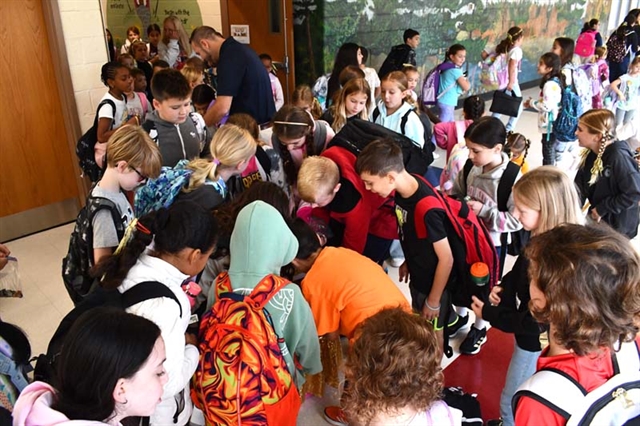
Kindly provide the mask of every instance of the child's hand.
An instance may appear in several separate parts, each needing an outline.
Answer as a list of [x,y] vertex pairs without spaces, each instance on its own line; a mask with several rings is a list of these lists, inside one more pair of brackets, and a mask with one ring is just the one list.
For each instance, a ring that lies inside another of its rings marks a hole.
[[601,217],[598,213],[596,209],[597,208],[593,208],[590,213],[591,218],[595,221],[600,223]]
[[404,282],[408,283],[409,281],[409,273],[407,264],[405,260],[399,268],[399,282]]
[[478,201],[472,200],[468,201],[467,200],[467,204],[472,211],[478,216],[482,208],[483,204]]
[[624,102],[622,103],[626,102],[626,98],[624,94],[623,93],[619,93],[618,97],[620,101]]
[[494,286],[491,291],[489,295],[489,301],[492,306],[496,305],[500,305],[501,299],[499,295],[502,291],[504,289],[500,286]]
[[186,333],[185,334],[185,342],[186,344],[190,344],[196,346],[198,346],[198,343],[197,336],[194,334],[188,332]]
[[529,98],[527,99],[523,102],[523,106],[526,108],[530,108],[531,106],[531,100],[533,99]]
[[475,296],[472,296],[472,301],[471,308],[476,316],[476,318],[482,319],[482,311],[484,304],[480,299]]
[[[424,303],[422,310],[421,316],[426,319],[430,321],[437,319],[440,313],[440,307],[439,303],[437,304],[431,305],[428,298]],[[436,307],[437,305],[438,309],[433,309],[429,307],[431,306]]]

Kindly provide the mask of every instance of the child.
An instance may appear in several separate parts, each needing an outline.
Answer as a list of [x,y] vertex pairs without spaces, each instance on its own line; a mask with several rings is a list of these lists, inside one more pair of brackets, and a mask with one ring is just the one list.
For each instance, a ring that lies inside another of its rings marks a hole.
[[129,89],[125,93],[126,99],[127,119],[135,117],[143,121],[150,110],[149,102],[144,92],[135,91],[135,75],[138,74],[134,71],[140,71],[136,68],[129,70],[132,77]]
[[316,98],[315,98],[311,89],[308,85],[298,85],[292,95],[292,105],[303,109],[309,112],[312,116],[314,120],[319,120],[322,115],[322,108],[320,104]]
[[406,29],[403,34],[403,44],[397,45],[393,47],[380,68],[379,73],[380,80],[382,79],[390,73],[394,71],[401,71],[404,65],[410,65],[416,66],[416,55],[415,50],[418,46],[420,42],[420,34],[418,31],[411,29]]
[[180,71],[186,79],[189,84],[190,88],[193,90],[195,87],[204,83],[204,73],[194,68],[188,66],[184,66]]
[[332,121],[328,123],[331,124],[333,129],[337,133],[345,125],[348,120],[356,117],[364,120],[368,120],[368,108],[370,89],[365,79],[361,78],[357,78],[349,81],[342,88],[338,95],[335,104],[329,110],[332,114]]
[[420,79],[420,75],[417,68],[412,65],[410,66],[404,66],[402,70],[405,74],[407,78],[408,85],[407,89],[411,97],[413,104],[417,104],[417,100],[418,96],[415,89]]
[[[472,308],[477,317],[483,318],[501,331],[515,334],[515,344],[500,402],[500,412],[504,426],[513,426],[514,422],[511,401],[516,389],[535,372],[536,361],[541,351],[539,334],[544,330],[532,317],[529,308],[530,295],[529,290],[530,283],[527,272],[529,264],[526,253],[517,258],[510,272],[503,277],[500,285],[493,288],[487,304],[474,296]],[[569,223],[580,224],[584,223],[575,186],[564,172],[552,166],[542,166],[522,177],[513,188],[515,208],[514,215],[531,234],[533,238],[560,225]]]
[[144,72],[147,82],[149,84],[153,75],[153,68],[151,64],[147,61],[148,55],[147,47],[142,41],[137,41],[132,44],[131,49],[131,53],[136,63],[136,67]]
[[[452,326],[462,325],[451,308],[451,296],[446,287],[455,274],[452,273],[454,261],[445,226],[448,220],[443,210],[431,209],[425,216],[427,235],[425,239],[418,238],[415,226],[415,211],[417,203],[425,197],[432,196],[435,189],[424,181],[413,176],[404,169],[402,152],[399,146],[387,138],[370,143],[360,154],[356,162],[356,171],[363,181],[366,189],[384,198],[388,197],[395,191],[396,214],[402,248],[406,259],[399,269],[399,281],[409,283],[413,309],[423,317],[431,321],[437,338],[439,355],[438,359],[442,358],[444,339],[443,329],[447,320]],[[450,316],[455,317],[455,323],[450,320]]]
[[127,37],[125,41],[121,48],[120,53],[122,55],[130,53],[130,49],[133,42],[140,40],[140,29],[136,26],[130,26],[127,30]]
[[345,376],[350,385],[345,389],[344,406],[349,420],[364,425],[435,425],[450,426],[461,424],[462,414],[459,410],[451,408],[440,399],[443,382],[443,376],[439,360],[437,343],[429,323],[420,317],[409,314],[399,308],[390,308],[381,311],[364,321],[357,333],[357,339],[351,349],[345,365]]
[[606,60],[607,54],[607,50],[605,46],[600,46],[595,49],[595,54],[593,59],[597,66],[597,82],[594,83],[594,95],[592,99],[592,105],[593,109],[599,109],[603,108],[603,103],[602,94],[605,82],[608,83],[609,75],[609,68]]
[[563,82],[565,87],[573,85],[573,59],[575,47],[575,43],[573,39],[566,37],[559,37],[554,40],[551,52],[552,52],[559,56],[561,65],[561,73],[563,78]]
[[123,240],[119,252],[103,261],[94,268],[95,276],[102,276],[101,285],[106,289],[124,292],[143,282],[156,281],[166,286],[173,292],[180,304],[180,311],[176,306],[176,301],[168,298],[158,298],[144,301],[127,308],[127,312],[149,319],[159,327],[166,347],[166,358],[164,364],[169,380],[165,385],[161,401],[151,416],[150,424],[175,424],[187,424],[192,412],[189,388],[190,380],[198,365],[199,355],[196,336],[186,332],[191,314],[190,301],[181,286],[188,278],[198,276],[214,249],[217,236],[217,223],[211,212],[192,202],[175,202],[167,209],[163,208],[142,217],[133,225],[130,240]]
[[[573,390],[581,396],[594,390],[611,378],[617,371],[635,373],[640,340],[637,336],[640,311],[640,257],[628,240],[608,227],[566,225],[557,227],[533,239],[528,248],[531,301],[529,305],[534,318],[541,323],[550,324],[549,345],[542,353],[537,362],[537,370],[552,370],[565,377],[566,388]],[[521,386],[513,400],[516,425],[539,424],[564,426],[567,422],[566,412],[560,413],[555,409],[558,403],[555,399],[567,394],[537,374]],[[623,415],[611,424],[624,424],[624,408],[634,407],[632,402],[627,407],[624,403],[618,405],[616,414]],[[555,391],[552,397],[545,389]],[[633,364],[624,363],[625,358]]]
[[530,98],[524,102],[524,107],[528,108],[531,107],[538,111],[538,127],[542,134],[543,161],[543,165],[555,165],[557,158],[555,147],[556,140],[553,130],[553,123],[558,115],[562,97],[562,91],[564,86],[560,78],[561,67],[560,58],[556,53],[548,52],[542,55],[538,63],[537,70],[538,74],[542,76],[540,84],[540,97],[536,102]]
[[[521,224],[513,214],[515,207],[513,201],[513,194],[510,194],[507,204],[507,211],[500,211],[497,204],[498,196],[498,186],[509,162],[509,157],[502,151],[506,140],[506,131],[502,122],[494,117],[482,117],[471,125],[465,133],[466,144],[469,151],[469,161],[474,164],[465,180],[464,172],[459,174],[452,190],[453,195],[464,197],[469,207],[486,225],[498,253],[502,250],[507,250],[507,247],[501,247],[501,234],[516,231],[522,228]],[[471,355],[478,353],[486,340],[486,322],[481,318],[476,318],[475,324],[471,328],[466,338],[460,346],[460,353]],[[467,308],[460,307],[456,309],[459,316],[467,316]],[[502,271],[504,256],[501,256],[500,275]]]
[[628,73],[615,80],[611,84],[611,88],[618,96],[618,101],[616,105],[615,120],[616,127],[626,124],[632,121],[636,114],[636,112],[640,107],[640,54],[630,64]]
[[160,40],[161,36],[161,31],[160,27],[156,24],[150,24],[147,29],[147,37],[149,41],[147,44],[148,58],[153,66],[158,59],[159,61],[158,50],[158,44]]
[[[508,82],[506,90],[516,96],[521,97],[521,90],[519,85],[518,76],[523,56],[522,46],[524,39],[524,33],[522,28],[515,26],[508,29],[507,37],[498,44],[495,50],[497,55],[505,54],[508,65]],[[521,103],[517,116],[509,118],[506,128],[507,132],[513,131],[522,112],[522,105]],[[501,114],[494,112],[493,117],[500,118]]]
[[615,139],[614,115],[608,110],[589,110],[580,117],[576,134],[580,146],[585,149],[582,162],[574,179],[583,203],[588,201],[585,207],[590,218],[597,222],[603,221],[622,234],[631,239],[637,235],[640,218],[640,173],[627,142]]
[[147,89],[147,80],[144,72],[139,68],[135,68],[131,70],[131,75],[133,79],[133,92],[140,92],[145,93]]
[[362,54],[362,62],[360,65],[360,67],[365,74],[365,79],[369,85],[371,91],[369,95],[369,104],[367,105],[369,110],[373,110],[375,106],[376,100],[380,94],[380,80],[378,75],[375,69],[366,66],[367,61],[369,56],[369,51],[363,46],[359,46]]
[[529,167],[526,159],[531,143],[523,134],[510,132],[508,133],[506,142],[504,146],[504,150],[510,157],[511,161],[519,166],[523,175],[529,171]]
[[[159,175],[161,163],[160,153],[157,147],[145,132],[140,127],[127,125],[116,130],[110,138],[107,147],[107,160],[106,169],[102,178],[91,191],[90,197],[103,197],[113,202],[118,209],[122,223],[126,227],[133,218],[132,208],[126,196],[122,191],[131,191],[149,178],[153,179]],[[92,225],[93,230],[92,245],[92,258],[88,264],[92,265],[96,264],[103,258],[111,254],[120,241],[112,215],[106,210],[102,210],[95,215]]]
[[441,73],[439,82],[437,106],[440,112],[439,117],[441,122],[447,122],[454,121],[454,111],[457,105],[459,96],[470,89],[470,84],[462,70],[462,66],[466,59],[466,50],[464,46],[460,44],[455,44],[450,46],[446,54],[446,60],[452,62],[455,66]]
[[118,58],[118,62],[131,70],[131,69],[135,68],[135,61],[132,55],[128,53],[123,53],[125,54],[121,54]]
[[158,59],[158,60],[154,62],[153,71],[154,76],[158,71],[171,68],[167,62],[163,60]]
[[[408,83],[406,75],[401,71],[393,71],[382,78],[381,83],[381,101],[371,115],[372,121],[398,133],[404,134],[420,147],[424,147],[424,128],[420,119],[414,110],[408,90]],[[404,129],[401,128],[402,118],[408,115]]]
[[356,156],[341,147],[331,147],[318,156],[309,157],[303,162],[298,175],[298,191],[301,199],[315,207],[312,214],[323,220],[329,226],[332,235],[328,240],[329,245],[346,247],[367,257],[380,264],[387,257],[391,241],[398,238],[393,211],[389,206],[390,199],[368,192],[355,170]]
[[276,111],[280,109],[284,104],[284,97],[281,83],[275,73],[276,69],[274,68],[272,59],[270,55],[264,53],[259,56],[269,76],[271,84],[272,90]]
[[196,86],[193,90],[192,95],[192,102],[196,112],[203,116],[215,100],[216,96],[215,90],[211,87],[205,84],[201,84]]
[[184,29],[182,22],[176,15],[170,15],[163,22],[163,34],[162,39],[158,44],[158,56],[163,60],[167,62],[171,68],[180,69],[184,66],[185,61],[192,55],[191,45],[189,42],[189,37]]
[[197,113],[191,113],[191,89],[187,81],[178,70],[166,69],[155,74],[151,83],[151,89],[154,96],[153,105],[155,110],[149,115],[142,126],[158,144],[163,157],[163,166],[174,167],[181,158],[190,160],[200,157],[205,158],[209,156],[209,143],[211,139],[201,115]]

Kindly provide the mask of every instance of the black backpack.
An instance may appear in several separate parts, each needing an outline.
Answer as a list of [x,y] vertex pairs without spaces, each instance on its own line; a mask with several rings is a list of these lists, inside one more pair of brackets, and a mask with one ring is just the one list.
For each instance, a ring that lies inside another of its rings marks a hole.
[[[435,150],[435,146],[432,141],[433,133],[432,123],[427,114],[419,109],[413,109],[406,112],[401,118],[400,125],[401,134],[405,135],[405,130],[407,122],[411,112],[415,112],[423,126],[423,133],[424,141],[423,150],[429,159],[429,165],[434,161],[433,154]],[[372,113],[372,121],[375,122],[380,114],[380,112],[377,106]]]
[[98,166],[95,160],[95,151],[94,151],[97,140],[98,112],[100,111],[101,107],[107,104],[112,107],[114,116],[115,118],[116,108],[115,103],[109,99],[105,99],[100,102],[97,109],[93,125],[86,133],[81,136],[76,145],[76,154],[78,158],[80,168],[83,172],[83,174],[88,176],[92,182],[97,182],[103,174],[104,170]]
[[[421,148],[410,139],[402,134],[395,132],[375,123],[357,118],[347,120],[345,125],[333,138],[327,147],[336,146],[342,147],[357,156],[371,141],[384,138],[391,138],[402,150],[405,167],[408,172],[423,176],[434,159],[431,151],[427,148]],[[431,145],[431,142],[426,142],[424,146]]]
[[106,290],[99,286],[63,318],[49,343],[46,354],[42,354],[37,357],[34,373],[35,380],[43,381],[54,386],[57,359],[61,352],[66,337],[73,324],[77,321],[80,316],[97,307],[112,307],[124,310],[134,305],[147,300],[164,297],[174,300],[178,306],[182,317],[182,306],[173,291],[163,284],[156,281],[145,281],[136,285],[121,294],[117,289],[111,290]]
[[62,263],[62,277],[66,288],[74,304],[77,305],[91,290],[95,280],[90,276],[89,271],[94,265],[93,254],[93,219],[100,210],[107,210],[111,213],[119,241],[124,235],[124,227],[120,213],[114,203],[106,198],[89,195],[85,205],[80,211],[77,217],[75,226],[70,238],[68,252]]
[[381,80],[389,73],[393,71],[401,71],[406,63],[411,63],[411,55],[410,53],[412,49],[406,44],[399,45],[393,46],[391,50],[385,59],[380,69],[378,74]]

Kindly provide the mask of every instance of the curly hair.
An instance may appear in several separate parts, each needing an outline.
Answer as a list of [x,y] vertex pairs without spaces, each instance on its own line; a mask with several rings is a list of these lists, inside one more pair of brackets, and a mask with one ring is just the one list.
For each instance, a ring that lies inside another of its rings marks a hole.
[[439,364],[438,346],[432,326],[423,318],[406,312],[400,308],[390,308],[381,311],[364,321],[356,331],[357,339],[354,343],[345,365],[345,376],[349,383],[343,398],[343,405],[350,418],[362,424],[367,424],[379,413],[392,414],[408,406],[420,412],[428,409],[432,403],[439,399],[443,381],[443,374]]
[[554,342],[580,356],[598,353],[601,348],[613,349],[617,341],[632,341],[639,331],[640,307],[640,256],[624,236],[605,226],[585,226],[566,224],[555,228],[532,239],[526,249],[525,254],[530,262],[528,270],[530,281],[544,296],[544,301],[540,303],[532,297],[529,307],[535,319],[552,325],[553,333],[551,337]]

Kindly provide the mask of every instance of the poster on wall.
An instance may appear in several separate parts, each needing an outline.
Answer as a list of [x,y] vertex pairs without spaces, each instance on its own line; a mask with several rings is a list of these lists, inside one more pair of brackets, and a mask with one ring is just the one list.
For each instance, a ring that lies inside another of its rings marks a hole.
[[162,31],[164,19],[172,15],[178,17],[188,36],[196,28],[203,25],[201,10],[198,0],[101,0],[106,27],[110,30],[117,50],[125,43],[128,28],[135,25],[140,31],[142,40],[148,41],[147,30],[151,24],[157,24]]
[[250,38],[249,25],[230,25],[230,33],[233,38],[240,43],[246,44],[250,44]]

